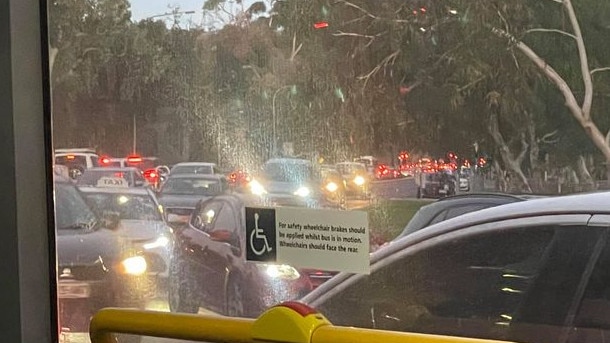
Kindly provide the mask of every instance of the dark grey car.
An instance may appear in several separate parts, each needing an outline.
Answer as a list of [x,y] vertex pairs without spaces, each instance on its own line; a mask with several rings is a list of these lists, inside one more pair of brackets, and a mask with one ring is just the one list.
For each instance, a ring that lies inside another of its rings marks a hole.
[[610,192],[528,200],[473,212],[436,224],[388,244],[372,255],[370,275],[341,273],[304,297],[303,301],[323,313],[333,324],[353,327],[535,343],[549,342],[584,343],[605,343],[610,332],[610,268]]
[[158,193],[158,200],[163,207],[166,214],[168,223],[172,225],[183,224],[188,223],[191,213],[199,201],[207,198],[226,193],[228,189],[228,181],[223,175],[201,174],[176,174],[169,177],[163,185]]
[[430,204],[421,207],[409,222],[403,231],[397,238],[402,237],[439,222],[471,212],[502,205],[526,200],[526,198],[521,196],[499,193],[470,193],[443,198]]

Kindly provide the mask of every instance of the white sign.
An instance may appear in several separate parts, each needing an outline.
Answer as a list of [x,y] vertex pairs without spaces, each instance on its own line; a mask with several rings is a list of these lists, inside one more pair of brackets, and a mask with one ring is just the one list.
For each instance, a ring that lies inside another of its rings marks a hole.
[[118,187],[122,188],[129,187],[128,182],[124,178],[114,177],[101,177],[97,182],[97,187]]
[[290,265],[296,267],[312,268],[330,271],[341,271],[368,274],[370,269],[369,250],[369,233],[367,213],[362,211],[321,210],[315,209],[282,207],[274,209],[262,208],[246,208],[247,248],[247,259],[252,261],[271,262]]

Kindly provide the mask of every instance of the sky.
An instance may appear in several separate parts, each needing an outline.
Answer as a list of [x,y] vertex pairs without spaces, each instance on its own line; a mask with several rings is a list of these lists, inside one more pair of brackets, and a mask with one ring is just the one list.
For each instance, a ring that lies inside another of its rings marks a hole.
[[[181,21],[181,26],[185,28],[190,24],[187,23],[191,22],[195,25],[202,26],[200,25],[206,26],[207,20],[204,24],[202,8],[205,0],[129,0],[131,4],[132,21],[138,21],[152,16],[161,15],[167,13],[171,13],[174,8],[178,7],[180,11],[195,11],[195,14],[184,14]],[[173,24],[173,17],[169,14],[168,16],[158,17],[154,20],[165,20],[169,27]],[[247,7],[252,3],[256,0],[245,0],[243,4]]]
[[[180,8],[180,11],[196,11],[196,13],[184,15],[185,19],[189,18],[196,23],[200,23],[202,16],[202,8],[204,0],[145,0],[130,0],[131,6],[132,18],[134,21],[138,21],[154,15],[158,15],[170,12],[177,6]],[[170,16],[158,18],[160,20],[164,19],[169,21],[172,17]]]

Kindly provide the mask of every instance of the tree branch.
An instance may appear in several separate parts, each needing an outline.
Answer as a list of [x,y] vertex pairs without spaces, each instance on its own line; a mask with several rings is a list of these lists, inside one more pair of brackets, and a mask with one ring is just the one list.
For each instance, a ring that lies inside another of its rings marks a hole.
[[598,68],[594,69],[589,73],[592,75],[597,72],[610,71],[610,67],[604,67],[602,68]]
[[585,88],[585,93],[582,108],[582,113],[585,119],[589,121],[593,95],[593,87],[588,61],[586,49],[582,35],[581,29],[573,7],[570,0],[563,0],[563,4],[567,12],[575,34],[577,46],[578,47],[581,71]]
[[567,36],[576,40],[577,38],[576,36],[567,32],[561,30],[555,29],[550,29],[538,28],[534,28],[536,29],[532,29],[525,31],[525,35],[526,34],[534,32],[549,32],[558,33]]
[[389,64],[393,64],[398,55],[400,54],[401,50],[396,50],[396,51],[387,56],[377,65],[368,73],[366,75],[358,76],[357,79],[360,80],[365,80],[365,88],[368,81],[368,80],[378,72],[382,68],[388,66]]
[[377,19],[379,18],[361,7],[345,0],[340,0],[336,2],[340,2],[347,6],[354,8],[360,11],[366,15],[367,16],[373,19]]
[[296,56],[301,49],[303,45],[301,42],[297,48],[296,45],[296,32],[293,37],[292,48],[292,52],[289,60],[292,61],[293,61]]
[[[384,19],[380,17],[375,15],[359,6],[345,0],[338,0],[337,3],[342,3],[347,6],[354,8],[360,11],[366,16],[372,19]],[[385,19],[391,21],[398,23],[409,23],[409,21],[408,20],[396,19]]]
[[527,45],[521,41],[518,40],[513,36],[501,29],[493,28],[492,31],[493,32],[500,36],[508,39],[536,65],[540,68],[545,75],[556,85],[564,97],[567,106],[579,122],[585,119],[583,112],[574,96],[574,94],[567,82],[558,74],[554,68],[549,65]]

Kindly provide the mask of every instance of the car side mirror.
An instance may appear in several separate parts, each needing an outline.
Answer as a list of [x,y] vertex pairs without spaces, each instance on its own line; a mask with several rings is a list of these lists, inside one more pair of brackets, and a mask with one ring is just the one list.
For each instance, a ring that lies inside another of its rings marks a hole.
[[112,211],[104,211],[102,214],[102,222],[105,228],[112,230],[116,230],[118,228],[120,220],[120,213]]
[[217,229],[209,233],[210,237],[212,240],[231,244],[233,240],[233,234],[231,231],[223,229]]

